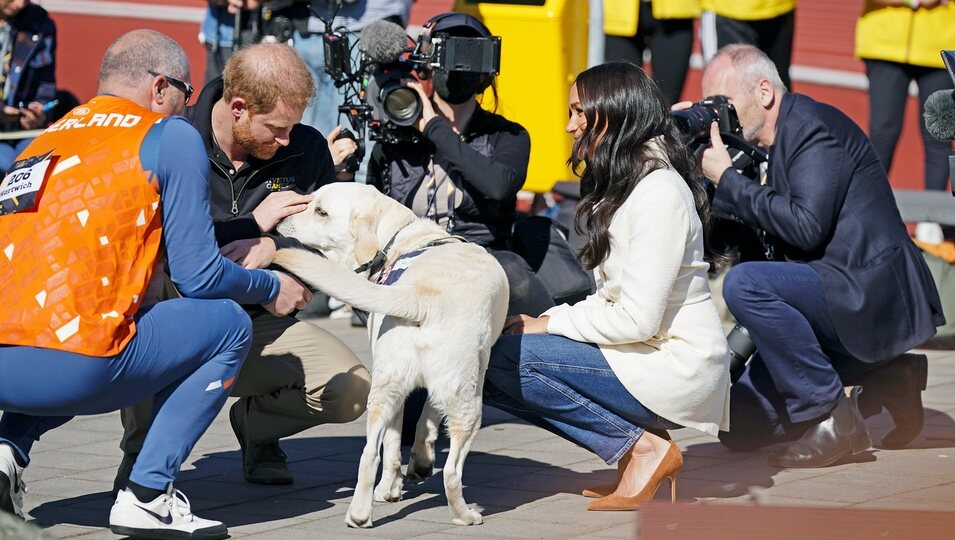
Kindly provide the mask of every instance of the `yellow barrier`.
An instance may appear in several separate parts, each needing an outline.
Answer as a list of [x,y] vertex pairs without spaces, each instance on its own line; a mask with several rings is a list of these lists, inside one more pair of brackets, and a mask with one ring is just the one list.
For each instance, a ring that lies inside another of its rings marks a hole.
[[[454,10],[469,13],[484,22],[493,34],[502,37],[501,73],[498,79],[498,113],[521,124],[529,131],[531,139],[531,156],[525,189],[539,193],[549,192],[555,182],[576,179],[566,165],[573,140],[564,130],[567,120],[567,98],[571,84],[578,73],[587,68],[588,10],[586,0],[509,0],[482,1],[478,0],[456,0]],[[493,95],[488,90],[481,105],[490,110],[494,110]]]

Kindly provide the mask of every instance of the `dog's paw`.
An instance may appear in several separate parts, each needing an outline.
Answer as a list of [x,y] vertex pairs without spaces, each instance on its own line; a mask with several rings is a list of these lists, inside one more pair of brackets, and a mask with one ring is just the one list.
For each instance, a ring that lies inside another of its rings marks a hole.
[[470,509],[462,516],[456,517],[452,519],[452,524],[465,526],[472,525],[479,525],[483,523],[483,517],[477,510]]
[[355,514],[350,508],[346,515],[345,520],[346,525],[351,528],[371,528],[373,524],[372,518],[370,514],[363,516],[356,516]]
[[432,476],[434,471],[433,465],[429,464],[427,465],[417,464],[413,462],[407,468],[406,478],[410,482],[416,484],[420,484]]
[[379,502],[397,502],[401,500],[402,496],[400,486],[400,476],[398,482],[392,486],[384,486],[380,484],[374,491],[374,501]]

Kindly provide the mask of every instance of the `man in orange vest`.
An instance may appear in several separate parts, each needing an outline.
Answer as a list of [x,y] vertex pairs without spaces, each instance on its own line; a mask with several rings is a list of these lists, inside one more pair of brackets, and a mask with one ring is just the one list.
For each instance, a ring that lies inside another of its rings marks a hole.
[[[0,463],[0,510],[22,515],[24,471],[32,444],[48,431],[67,422],[72,416],[110,412],[155,394],[157,406],[152,428],[131,474],[128,488],[119,493],[110,513],[110,527],[115,533],[140,537],[221,538],[228,534],[224,524],[192,515],[187,498],[172,486],[181,464],[222,407],[251,345],[250,320],[238,304],[260,304],[278,316],[304,307],[311,295],[297,280],[276,271],[244,269],[219,255],[209,211],[208,165],[200,135],[182,118],[168,116],[182,113],[192,93],[188,60],[180,46],[162,33],[138,29],[119,38],[108,48],[100,71],[98,96],[52,125],[23,152],[0,185],[0,284],[5,292],[5,311],[0,323]],[[182,298],[156,303],[155,277],[163,259]]]

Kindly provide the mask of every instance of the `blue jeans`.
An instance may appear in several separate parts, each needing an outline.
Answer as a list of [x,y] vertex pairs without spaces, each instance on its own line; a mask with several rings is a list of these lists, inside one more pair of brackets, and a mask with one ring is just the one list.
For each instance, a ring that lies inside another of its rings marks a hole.
[[164,489],[175,477],[182,462],[223,406],[235,377],[251,347],[251,323],[247,314],[233,301],[187,299],[183,298],[158,303],[139,317],[135,335],[119,355],[111,357],[94,357],[48,349],[17,346],[0,346],[0,408],[0,441],[12,445],[25,463],[34,442],[48,431],[66,423],[74,416],[105,413],[130,406],[156,394],[152,425],[130,476],[131,481],[153,489]]
[[839,339],[833,324],[820,277],[809,264],[782,262],[748,262],[733,267],[724,280],[723,295],[732,314],[749,332],[758,351],[731,389],[730,412],[730,431],[719,434],[726,446],[747,449],[797,438],[816,420],[830,412],[837,405],[844,388],[844,381],[851,381],[876,365],[861,362],[850,355]]
[[662,418],[645,407],[621,384],[597,346],[554,335],[527,334],[502,336],[493,347],[484,387],[484,403],[508,412],[561,436],[597,454],[608,464],[613,464],[623,456],[639,438],[646,428],[661,430],[681,427]]

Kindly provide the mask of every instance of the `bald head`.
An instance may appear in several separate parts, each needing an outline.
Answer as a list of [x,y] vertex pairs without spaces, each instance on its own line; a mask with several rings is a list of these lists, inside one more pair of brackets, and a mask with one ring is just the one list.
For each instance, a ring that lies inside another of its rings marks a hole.
[[223,98],[227,102],[236,97],[244,99],[253,114],[264,114],[272,111],[280,99],[292,109],[304,110],[314,93],[314,83],[310,72],[301,57],[289,45],[276,43],[265,43],[244,48],[232,55],[223,72],[224,89]]
[[107,50],[102,62],[98,80],[99,86],[99,94],[107,93],[124,97],[130,97],[129,92],[140,89],[149,83],[153,78],[149,70],[185,81],[190,80],[190,69],[187,56],[180,45],[164,34],[151,30],[142,29],[129,32],[116,39]]

